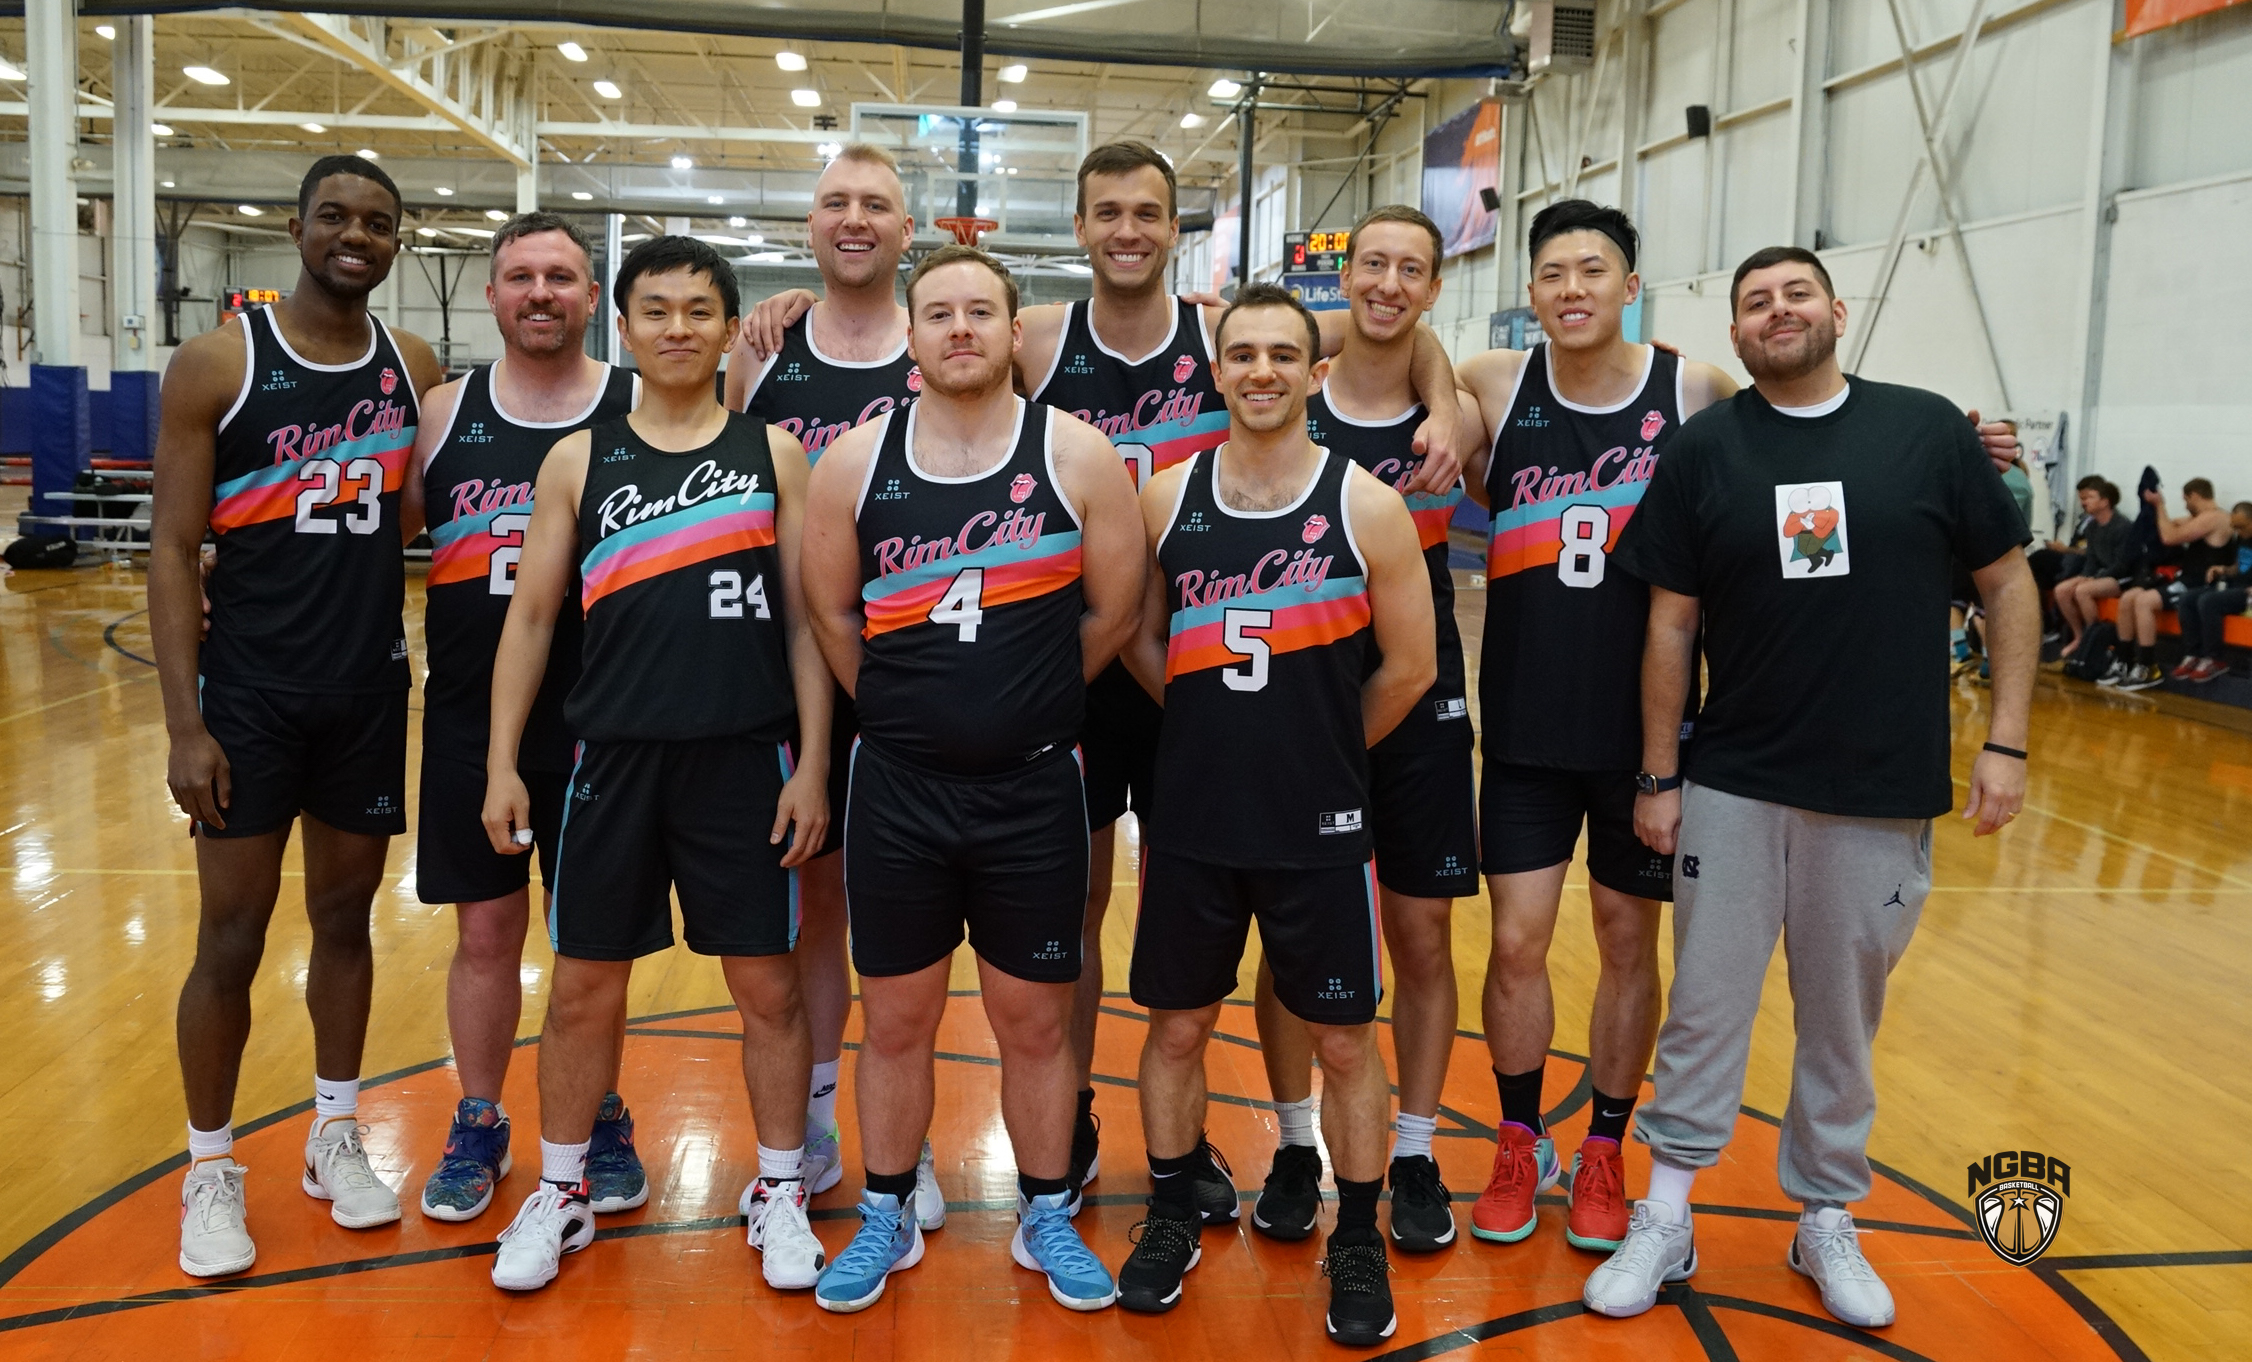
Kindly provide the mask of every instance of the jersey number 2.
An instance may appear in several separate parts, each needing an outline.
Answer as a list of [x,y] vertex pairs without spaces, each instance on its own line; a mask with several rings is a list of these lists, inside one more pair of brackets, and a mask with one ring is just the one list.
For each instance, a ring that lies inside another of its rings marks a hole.
[[931,623],[958,626],[958,641],[975,642],[983,613],[982,606],[983,569],[979,567],[964,568],[953,578],[940,598],[930,609],[927,618]]
[[1223,644],[1229,652],[1245,656],[1248,660],[1248,667],[1222,669],[1221,678],[1229,689],[1241,692],[1255,692],[1263,689],[1268,683],[1271,652],[1270,646],[1263,637],[1245,632],[1251,629],[1267,630],[1272,626],[1272,610],[1226,609],[1223,618]]
[[354,499],[362,510],[340,517],[345,528],[355,534],[371,534],[380,527],[385,475],[383,464],[372,458],[358,458],[342,464],[332,459],[316,459],[305,462],[297,475],[299,482],[310,484],[298,493],[295,503],[295,532],[335,535],[340,519],[314,516],[315,510],[332,505],[346,479],[360,483]]
[[746,602],[755,618],[770,619],[771,613],[763,583],[763,575],[754,576],[746,588],[739,571],[729,569],[711,571],[708,581],[711,618],[744,618]]
[[1604,581],[1610,521],[1608,512],[1601,506],[1575,505],[1564,510],[1559,519],[1561,546],[1558,561],[1558,577],[1565,586],[1578,588],[1595,588]]
[[523,536],[531,516],[527,513],[495,514],[490,524],[489,533],[497,540],[506,540],[489,554],[488,590],[491,595],[512,597],[515,585],[515,570],[523,550]]

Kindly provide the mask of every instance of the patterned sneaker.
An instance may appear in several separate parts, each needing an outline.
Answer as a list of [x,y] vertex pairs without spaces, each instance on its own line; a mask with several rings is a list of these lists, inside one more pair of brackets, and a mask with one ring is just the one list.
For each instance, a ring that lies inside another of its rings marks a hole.
[[2122,692],[2137,692],[2157,687],[2162,684],[2165,678],[2155,665],[2141,665],[2135,667],[2117,685],[2117,689]]
[[1310,1236],[1315,1226],[1321,1199],[1319,1183],[1324,1171],[1318,1150],[1314,1146],[1287,1144],[1278,1147],[1269,1173],[1253,1208],[1252,1225],[1259,1233],[1282,1242],[1299,1242]]
[[1178,1305],[1183,1293],[1183,1277],[1201,1261],[1201,1218],[1163,1205],[1151,1198],[1146,1219],[1128,1231],[1135,1246],[1119,1273],[1119,1304],[1140,1313],[1163,1313]]
[[1084,1243],[1071,1222],[1069,1207],[1073,1194],[1068,1191],[1026,1200],[1020,1193],[1018,1223],[1010,1255],[1019,1266],[1045,1274],[1052,1297],[1068,1309],[1085,1312],[1105,1308],[1117,1300],[1117,1289],[1109,1272]]
[[634,1121],[621,1096],[609,1092],[604,1098],[593,1129],[586,1168],[590,1207],[595,1213],[611,1213],[638,1208],[646,1203],[649,1194],[646,1174],[634,1145]]
[[927,1138],[923,1143],[916,1171],[916,1188],[914,1196],[914,1209],[918,1225],[924,1232],[943,1228],[947,1211],[945,1199],[936,1178],[932,1148]]
[[2129,664],[2115,659],[2103,675],[2098,678],[2095,683],[2100,687],[2116,687],[2126,680],[2132,669]]
[[1329,1339],[1346,1346],[1374,1346],[1394,1334],[1397,1322],[1388,1281],[1390,1269],[1381,1237],[1367,1243],[1340,1245],[1333,1235],[1322,1268],[1330,1283],[1330,1304],[1324,1320]]
[[1816,1282],[1825,1309],[1842,1322],[1862,1328],[1881,1328],[1893,1323],[1896,1309],[1890,1292],[1863,1255],[1850,1213],[1831,1206],[1801,1218],[1787,1259],[1792,1269]]
[[1668,1209],[1646,1200],[1635,1204],[1626,1238],[1619,1249],[1590,1275],[1583,1289],[1583,1303],[1590,1312],[1618,1318],[1632,1317],[1650,1310],[1664,1284],[1687,1280],[1698,1269],[1692,1227],[1687,1217],[1678,1223],[1670,1219]]
[[1190,1169],[1200,1218],[1205,1225],[1234,1223],[1240,1216],[1240,1195],[1233,1179],[1232,1168],[1214,1145],[1200,1134],[1200,1140],[1195,1153],[1201,1156],[1201,1161]]
[[1552,1139],[1545,1134],[1536,1136],[1528,1127],[1514,1122],[1503,1122],[1499,1127],[1495,1159],[1489,1183],[1472,1210],[1472,1230],[1475,1237],[1494,1242],[1515,1243],[1529,1236],[1537,1225],[1535,1197],[1558,1183],[1562,1170],[1556,1158]]
[[1067,1182],[1070,1192],[1070,1213],[1074,1218],[1083,1207],[1085,1188],[1100,1176],[1099,1145],[1100,1119],[1088,1111],[1075,1117],[1072,1147]]
[[1451,1211],[1451,1198],[1434,1160],[1426,1155],[1394,1158],[1390,1163],[1391,1203],[1390,1228],[1391,1240],[1405,1252],[1420,1253],[1436,1252],[1454,1243],[1458,1230]]
[[1618,1141],[1589,1136],[1574,1155],[1566,1238],[1573,1247],[1609,1252],[1618,1248],[1628,1233],[1629,1209],[1623,1195],[1623,1155]]
[[331,1202],[331,1219],[343,1228],[369,1228],[398,1221],[400,1212],[397,1194],[377,1177],[372,1168],[360,1134],[365,1130],[352,1116],[318,1119],[305,1147],[305,1168],[301,1185],[308,1196]]
[[459,1101],[440,1163],[427,1179],[419,1204],[425,1217],[456,1223],[477,1217],[489,1206],[498,1184],[510,1172],[510,1123],[496,1103],[466,1096]]
[[823,1247],[811,1230],[804,1206],[807,1193],[803,1180],[772,1181],[762,1178],[754,1181],[746,1242],[761,1253],[763,1279],[777,1291],[813,1288],[826,1261]]
[[803,1149],[805,1182],[808,1197],[818,1195],[834,1188],[841,1182],[844,1171],[840,1153],[841,1130],[833,1123],[822,1129],[808,1124]]
[[557,1276],[562,1255],[584,1249],[594,1238],[595,1226],[584,1182],[574,1191],[543,1180],[517,1213],[509,1227],[500,1234],[491,1275],[495,1285],[506,1290],[522,1291],[542,1288]]
[[858,1209],[863,1222],[845,1251],[821,1273],[815,1287],[815,1302],[823,1309],[838,1313],[852,1313],[866,1308],[881,1298],[888,1274],[912,1267],[921,1260],[925,1246],[919,1226],[895,1196],[864,1191]]
[[244,1193],[245,1168],[230,1158],[214,1158],[192,1163],[182,1186],[181,1242],[179,1264],[183,1272],[195,1277],[213,1277],[246,1271],[255,1261],[255,1247],[247,1232]]

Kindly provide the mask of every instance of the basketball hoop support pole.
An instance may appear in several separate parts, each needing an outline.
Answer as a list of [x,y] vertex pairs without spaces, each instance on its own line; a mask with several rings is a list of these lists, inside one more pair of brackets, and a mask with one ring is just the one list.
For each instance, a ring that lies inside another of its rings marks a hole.
[[[960,45],[960,105],[972,109],[982,107],[982,68],[984,57],[985,0],[963,0]],[[957,184],[956,216],[974,217],[978,211],[976,174],[979,170],[979,142],[976,119],[964,120],[960,138],[958,169],[963,177]]]

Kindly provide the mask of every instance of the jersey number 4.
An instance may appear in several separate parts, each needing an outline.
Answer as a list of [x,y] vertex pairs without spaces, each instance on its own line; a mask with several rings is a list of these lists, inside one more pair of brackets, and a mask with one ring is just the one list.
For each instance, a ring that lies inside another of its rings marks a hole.
[[1610,523],[1609,512],[1601,506],[1575,505],[1564,510],[1559,519],[1561,546],[1557,564],[1559,580],[1568,587],[1593,588],[1604,581]]
[[754,576],[746,587],[739,571],[729,569],[711,571],[708,581],[711,618],[744,618],[746,603],[750,606],[752,616],[759,619],[771,619],[771,612],[763,583],[763,575]]
[[938,601],[934,603],[927,615],[928,621],[935,624],[956,626],[960,642],[975,642],[983,613],[982,605],[983,567],[964,568],[953,578]]
[[[385,477],[383,465],[373,458],[357,458],[344,463],[331,459],[306,460],[296,477],[306,485],[295,500],[295,529],[297,533],[337,534],[339,522],[353,534],[371,534],[380,527]],[[360,508],[337,518],[318,517],[313,512],[338,504],[337,495],[346,481],[359,483],[354,498],[341,504]]]

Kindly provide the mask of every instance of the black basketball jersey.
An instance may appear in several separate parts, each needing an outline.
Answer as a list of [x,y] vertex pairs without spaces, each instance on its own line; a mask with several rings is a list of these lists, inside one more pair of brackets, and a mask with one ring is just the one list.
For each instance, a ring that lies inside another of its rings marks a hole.
[[1207,863],[1246,868],[1316,868],[1363,863],[1371,855],[1366,811],[1368,768],[1361,688],[1376,662],[1365,568],[1352,534],[1344,492],[1351,461],[1326,451],[1299,500],[1271,513],[1237,511],[1222,505],[1218,493],[1220,451],[1195,457],[1156,551],[1170,617],[1166,685],[1150,846]]
[[782,346],[753,379],[745,411],[787,431],[801,440],[809,461],[816,461],[837,436],[913,401],[922,389],[919,369],[908,355],[904,333],[895,350],[878,361],[850,361],[831,358],[818,350],[813,331],[814,312],[810,309],[784,331]]
[[666,741],[745,735],[781,740],[793,730],[795,714],[775,527],[775,475],[764,422],[732,412],[722,433],[700,449],[677,453],[655,450],[621,417],[594,427],[577,523],[585,626],[582,673],[566,704],[566,723],[581,738],[603,741]]
[[[571,433],[627,414],[632,409],[635,379],[630,369],[613,368],[584,411],[563,421],[523,422],[503,411],[493,391],[492,366],[486,364],[464,376],[449,424],[424,469],[426,516],[433,551],[427,582],[424,748],[482,763],[488,738],[493,661],[515,586],[515,570],[531,515],[539,467],[554,444]],[[563,703],[578,678],[582,628],[575,581],[555,624],[545,677],[520,741],[519,764],[525,770],[569,771],[575,740],[561,718]]]
[[1529,351],[1495,442],[1486,482],[1493,514],[1487,573],[1487,611],[1480,671],[1484,751],[1504,762],[1573,770],[1634,771],[1641,765],[1640,668],[1647,617],[1648,586],[1608,565],[1608,558],[1647,488],[1661,453],[1680,425],[1682,367],[1679,358],[1650,346],[1644,380],[1632,398],[1602,410],[1571,404],[1555,392],[1548,344]]
[[1050,369],[1032,398],[1067,411],[1095,426],[1119,449],[1138,488],[1154,473],[1216,446],[1226,439],[1230,417],[1215,385],[1201,306],[1175,298],[1173,327],[1163,344],[1138,361],[1107,348],[1092,331],[1089,301],[1072,301]]
[[269,306],[242,314],[247,359],[240,393],[216,430],[210,527],[217,540],[217,558],[206,587],[212,621],[199,658],[204,677],[253,687],[298,692],[382,692],[409,686],[408,652],[402,622],[404,575],[399,526],[399,490],[416,435],[419,405],[410,375],[386,327],[370,315],[368,351],[358,360],[344,365],[317,365],[298,356],[283,337]]
[[[1460,479],[1444,495],[1401,492],[1418,530],[1432,590],[1436,625],[1437,673],[1433,686],[1374,750],[1385,752],[1467,747],[1474,743],[1466,697],[1464,654],[1454,610],[1454,585],[1449,562],[1448,532],[1454,512],[1466,493]],[[1309,396],[1307,412],[1308,437],[1333,453],[1343,455],[1395,489],[1401,489],[1422,470],[1423,457],[1411,448],[1414,434],[1429,412],[1420,404],[1387,421],[1364,421],[1336,411],[1319,390]]]
[[857,701],[863,739],[890,758],[943,774],[977,777],[1014,770],[1046,752],[1075,743],[1084,715],[1085,691],[1080,641],[1082,538],[1076,511],[1061,490],[1052,449],[1052,408],[1018,399],[1017,427],[1007,459],[988,472],[958,479],[925,474],[912,459],[917,408],[887,418],[856,510],[865,619]]

